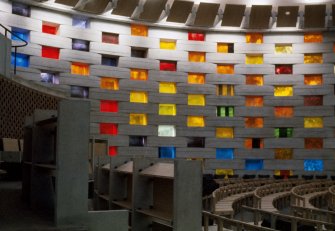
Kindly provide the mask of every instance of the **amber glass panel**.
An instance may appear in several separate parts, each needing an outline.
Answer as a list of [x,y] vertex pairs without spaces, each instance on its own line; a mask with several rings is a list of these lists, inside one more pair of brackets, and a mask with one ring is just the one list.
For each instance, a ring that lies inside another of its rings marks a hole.
[[249,138],[245,139],[245,147],[246,149],[259,148],[264,148],[264,142],[262,138]]
[[191,84],[204,84],[205,82],[205,74],[189,73],[188,76],[188,83]]
[[159,104],[159,113],[157,114],[162,115],[168,115],[175,116],[176,114],[176,105],[174,104]]
[[246,75],[246,83],[247,85],[251,85],[262,86],[263,84],[263,75]]
[[228,50],[229,48],[227,43],[218,43],[217,46],[217,52],[220,53],[228,53]]
[[304,54],[304,63],[307,64],[322,64],[323,62],[323,58],[322,54]]
[[72,63],[71,68],[71,74],[84,75],[89,75],[89,66],[88,64],[78,63]]
[[306,149],[322,149],[323,147],[323,138],[305,138],[304,143],[305,150]]
[[131,69],[130,72],[130,79],[133,80],[142,80],[144,81],[148,79],[148,71],[143,69]]
[[323,104],[323,96],[305,96],[304,99],[304,106],[322,106]]
[[293,96],[293,87],[291,86],[275,86],[274,89],[274,96]]
[[218,64],[217,67],[217,73],[220,74],[234,74],[234,65],[230,64]]
[[323,118],[321,117],[305,117],[304,120],[304,128],[322,128],[323,126]]
[[293,111],[294,113],[293,107],[287,106],[277,106],[279,107],[274,107],[274,111],[275,117],[293,117]]
[[288,178],[286,177],[293,175],[293,171],[291,170],[274,170],[274,175],[277,176],[284,176],[284,178]]
[[279,159],[284,160],[293,159],[293,149],[281,148],[279,148],[274,150],[275,158],[275,159]]
[[249,117],[245,118],[245,127],[248,128],[262,128],[263,126],[263,118],[261,117]]
[[323,37],[321,33],[306,33],[304,36],[304,42],[307,43],[322,43],[323,39]]
[[99,80],[101,81],[100,84],[101,89],[114,90],[119,90],[119,86],[118,79],[115,78],[103,77]]
[[247,33],[246,36],[246,43],[254,43],[259,44],[263,43],[263,34],[259,33]]
[[206,61],[206,57],[205,52],[189,52],[189,61],[192,62],[204,62]]
[[131,24],[131,35],[134,36],[143,36],[147,37],[148,35],[148,27],[144,25],[139,25]]
[[263,64],[263,55],[251,55],[247,54],[246,56],[245,63],[248,64]]
[[219,138],[234,138],[234,129],[232,128],[216,128],[216,137]]
[[322,75],[305,75],[304,78],[304,84],[307,85],[322,85],[323,83],[323,79]]
[[234,96],[234,85],[228,85],[222,84],[224,85],[218,85],[217,88],[217,95],[228,96]]
[[275,47],[275,53],[280,54],[289,54],[293,53],[293,51],[292,44],[276,44]]
[[246,96],[245,99],[245,104],[246,106],[257,107],[262,107],[263,105],[263,96]]
[[204,127],[205,125],[204,117],[202,116],[188,116],[187,119],[187,126],[190,127]]
[[130,93],[130,102],[135,103],[147,103],[148,101],[148,97],[146,92],[141,92],[133,91],[131,92]]

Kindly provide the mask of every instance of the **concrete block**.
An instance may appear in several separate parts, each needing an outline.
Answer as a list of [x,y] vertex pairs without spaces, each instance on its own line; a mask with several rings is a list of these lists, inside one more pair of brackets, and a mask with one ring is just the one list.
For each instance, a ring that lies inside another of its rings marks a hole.
[[210,95],[206,96],[206,105],[212,105],[229,106],[241,106],[245,105],[245,97],[241,96],[219,96]]
[[102,36],[101,32],[91,29],[83,29],[74,27],[71,25],[60,25],[59,28],[59,36],[65,37],[78,39],[90,41],[95,42],[101,42],[102,38]]
[[207,127],[201,128],[196,128],[186,127],[186,122],[185,120],[184,126],[178,126],[176,129],[176,133],[177,131],[178,136],[183,137],[183,136],[188,137],[213,137],[213,136],[215,133],[214,128]]
[[[27,46],[18,48],[17,52],[22,54],[26,54],[32,56],[41,56],[41,46],[36,44],[29,43]],[[14,42],[13,44],[15,44]]]
[[96,53],[81,51],[75,50],[61,49],[60,52],[60,59],[63,60],[75,62],[81,62],[89,64],[101,64],[101,55]]
[[274,33],[272,34],[268,33],[264,35],[263,42],[266,43],[274,43],[287,44],[300,43],[304,43],[304,38],[303,34],[299,33],[286,33],[282,32],[284,33]]
[[127,91],[115,91],[105,90],[98,88],[91,88],[90,91],[90,99],[102,99],[109,100],[124,101],[128,102],[129,100],[129,92]]
[[264,169],[269,170],[274,170],[272,169],[281,170],[287,170],[285,169],[292,170],[303,170],[303,161],[301,160],[264,160]]
[[[148,146],[159,147],[186,147],[187,145],[187,143],[186,138],[182,137],[165,137],[149,136],[147,140]],[[177,153],[178,155],[178,152]]]
[[334,64],[295,64],[293,67],[293,73],[296,74],[330,74],[334,73]]
[[124,79],[120,79],[119,83],[119,87],[124,90],[129,90],[129,91],[133,90],[138,91],[144,91],[149,92],[153,91],[154,92],[158,92],[158,83],[154,81],[149,81],[134,80]]
[[261,107],[250,107],[240,106],[236,106],[234,109],[234,116],[237,117],[266,117],[273,116],[273,107],[265,107],[267,106]]
[[120,124],[128,124],[129,122],[129,117],[127,113],[107,113],[95,112],[91,112],[91,122],[96,123],[115,123],[119,124],[118,131],[119,131],[118,134],[120,134]]
[[323,63],[335,63],[335,54],[333,53],[324,53],[323,56]]
[[216,160],[208,159],[210,160],[206,160],[205,164],[205,168],[208,169],[244,169],[244,162],[243,162],[239,160]]
[[211,84],[234,84],[232,85],[239,84],[245,84],[245,77],[244,75],[232,74],[234,75],[224,74],[207,74],[206,77],[206,83]]
[[295,137],[308,138],[317,137],[315,138],[323,137],[330,138],[334,136],[334,130],[331,128],[298,128],[294,129],[294,135]]
[[179,72],[163,71],[153,70],[149,70],[148,73],[149,77],[152,81],[165,82],[172,82],[183,83],[187,82],[187,73],[183,72]]
[[211,137],[207,137],[209,138],[206,138],[206,147],[208,148],[212,147],[213,148],[244,148],[244,139],[240,138],[228,139],[224,139]]
[[134,36],[124,35],[120,35],[119,38],[119,44],[121,45],[133,47],[146,48],[159,49],[160,43],[159,45],[160,40],[157,38],[146,37],[140,36]]
[[245,34],[241,33],[230,33],[224,34],[224,36],[221,35],[216,32],[210,32],[210,31],[206,33],[206,41],[211,42],[231,43],[242,43],[246,42]]
[[88,217],[86,220],[88,223],[88,229],[94,231],[101,231],[105,230],[106,227],[112,227],[120,231],[126,231],[128,226],[128,211],[126,210],[109,210],[107,211],[89,211],[88,213]]
[[175,104],[179,104],[186,105],[187,103],[187,99],[185,95],[183,94],[163,94],[155,92],[149,92],[149,98],[151,103],[158,103]]
[[81,76],[75,75],[68,73],[61,73],[60,76],[59,81],[60,79],[60,84],[68,85],[83,86],[90,87],[94,87],[98,88],[100,85],[100,79],[97,77]]
[[[209,84],[204,84],[200,85],[201,87],[197,84],[193,84],[179,83],[178,86],[178,93],[196,94],[199,94],[212,95],[216,94],[216,86]],[[187,97],[186,94],[185,96]]]
[[[333,44],[329,43],[294,43],[296,44],[292,44],[293,52],[296,54],[302,54],[302,55],[306,53],[326,53],[332,50],[333,46]],[[303,63],[303,62],[304,61],[300,62]]]
[[178,40],[177,45],[177,50],[187,51],[202,52],[217,52],[217,44],[213,42],[203,41],[182,40]]
[[323,141],[323,148],[328,149],[334,149],[335,147],[335,138],[324,138]]
[[250,95],[254,96],[256,91],[258,96],[269,96],[273,95],[274,90],[273,86],[262,86],[244,85],[238,85],[236,86],[235,87],[235,95]]
[[156,27],[151,27],[149,31],[149,37],[161,39],[161,38],[166,39],[176,40],[174,39],[182,40],[188,40],[188,32],[184,30],[172,29],[174,30],[168,29],[170,28]]
[[32,43],[41,45],[54,47],[68,49],[72,49],[72,40],[69,38],[60,37],[60,36],[43,33],[36,32],[32,31],[30,34],[30,42]]
[[245,62],[245,54],[229,53],[207,53],[206,56],[206,62],[213,63],[219,63],[236,64],[244,64]]
[[104,21],[99,19],[91,18],[90,21],[90,28],[93,30],[103,32],[114,33],[122,35],[130,35],[130,30],[131,32],[130,25],[128,24],[119,23],[115,21],[114,20],[112,24],[110,21]]
[[114,77],[120,79],[129,79],[130,77],[130,70],[127,68],[115,67],[111,66],[99,65],[91,65],[90,68],[90,74],[95,76],[108,77]]
[[156,147],[118,147],[118,153],[122,153],[123,156],[136,157],[153,157],[157,158],[158,156],[158,148]]
[[238,159],[242,161],[245,159],[265,159],[263,160],[270,159],[274,159],[274,154],[272,150],[266,149],[235,149],[234,152],[234,159]]
[[280,75],[266,75],[263,77],[264,83],[264,85],[301,85],[304,81],[304,76],[302,75],[289,75],[284,74]]
[[275,72],[275,66],[273,65],[268,64],[252,65],[242,64],[238,64],[236,65],[235,66],[235,74],[260,74],[258,73],[267,74],[274,74]]
[[304,85],[302,86],[295,86],[294,89],[294,94],[297,95],[328,95],[333,94],[334,90],[334,88],[332,85],[328,85],[322,86],[322,88],[319,86],[310,86]]
[[264,147],[268,149],[273,148],[304,148],[304,139],[302,138],[266,138],[268,139],[264,139]]
[[160,60],[179,61],[188,61],[188,52],[184,51],[174,50],[154,49],[149,49],[148,51],[147,58],[152,59]]
[[[118,134],[122,135],[126,135],[143,136],[156,136],[157,134],[157,126],[150,125],[144,126],[138,125],[120,124],[119,123],[118,130],[119,130]],[[145,148],[146,147],[142,147],[140,148]],[[134,146],[133,148],[135,148]],[[139,148],[141,147],[137,147]],[[129,122],[129,119],[128,120]]]
[[[55,11],[54,9],[50,10],[46,8],[31,7],[31,13],[30,18],[53,23],[67,25],[72,26],[72,19],[70,15],[59,11]],[[40,31],[42,31],[42,27],[41,26]]]
[[215,158],[215,149],[213,148],[187,148],[177,147],[176,150],[176,157],[179,158]]
[[[303,118],[299,117],[285,118],[280,118],[268,117],[264,119],[264,127],[270,127],[275,128],[280,127],[290,127],[294,128],[293,135],[294,137],[298,137],[295,134],[295,128],[299,128],[303,127]],[[274,129],[273,130],[273,137],[274,135]]]
[[295,64],[304,63],[304,55],[302,54],[264,54],[263,59],[264,57],[264,63],[267,64]]
[[177,70],[181,72],[185,72],[200,73],[216,73],[216,66],[215,64],[200,62],[186,62],[180,61],[177,66]]
[[275,96],[264,96],[263,101],[264,99],[264,105],[269,106],[299,106],[303,104],[303,97],[299,96],[278,97]]
[[112,44],[96,42],[91,42],[90,45],[90,52],[106,55],[115,56],[130,56],[131,52],[131,50],[129,46],[127,46]]
[[[295,117],[304,116],[317,116],[315,117],[322,116],[334,116],[334,107],[332,106],[299,106],[294,108],[294,113]],[[333,123],[331,124],[334,124],[334,120]]]
[[216,114],[216,107],[214,106],[208,106],[204,107],[200,106],[191,106],[181,105],[177,105],[177,111],[178,115],[196,115],[211,116],[215,116]]
[[323,105],[326,106],[332,105],[332,107],[335,103],[335,96],[332,95],[330,96],[327,95],[323,97]]
[[237,137],[244,138],[255,137],[268,138],[272,138],[274,135],[274,133],[273,129],[269,128],[234,128],[234,136]]
[[44,70],[46,70],[58,72],[65,72],[69,73],[70,71],[70,62],[61,60],[57,60],[53,59],[43,58],[35,56],[31,56],[33,57],[30,57],[30,67],[33,68]]
[[[177,116],[162,116],[153,114],[151,115],[150,116],[150,124],[155,125],[166,125],[164,124],[180,126],[185,126],[187,122],[186,116],[182,116],[177,114]],[[181,136],[178,132],[177,130],[178,137],[179,136]],[[178,111],[177,112],[178,114]]]
[[0,11],[2,12],[11,13],[12,11],[12,5],[10,1],[0,1]]
[[145,104],[137,103],[123,102],[119,102],[118,107],[119,105],[119,112],[126,113],[136,113],[153,114],[157,114],[158,112],[158,105],[156,104]]
[[235,43],[234,46],[234,53],[241,54],[239,53],[246,54],[273,54],[274,52],[274,44],[267,44],[265,43],[261,44],[243,43]]
[[150,59],[144,58],[126,57],[120,57],[119,60],[118,66],[121,67],[131,68],[148,69],[153,69],[158,70],[159,68],[159,61],[157,60]]
[[41,31],[42,25],[42,21],[34,19],[27,17],[16,15],[9,13],[2,13],[0,14],[0,18],[1,24],[2,24],[13,27],[17,27],[23,29],[29,30],[32,31]]
[[318,150],[316,154],[315,150],[299,149],[295,149],[294,152],[294,159],[298,159],[302,160],[307,159],[317,159],[330,160],[334,160],[334,154],[332,149],[324,149],[326,148]]
[[223,117],[209,116],[207,117],[206,118],[206,126],[213,127],[219,127],[217,126],[226,127],[244,127],[244,118],[238,117]]

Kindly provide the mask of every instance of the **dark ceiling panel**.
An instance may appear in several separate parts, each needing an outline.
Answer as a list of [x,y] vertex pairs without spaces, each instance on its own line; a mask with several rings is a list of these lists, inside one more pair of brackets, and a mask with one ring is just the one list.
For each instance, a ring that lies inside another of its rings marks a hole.
[[194,23],[194,26],[201,26],[212,27],[214,23],[215,18],[217,15],[220,5],[221,4],[209,3],[200,3],[198,8]]
[[332,5],[332,16],[333,26],[335,26],[335,5]]
[[249,28],[252,29],[267,29],[269,26],[269,22],[271,14],[272,6],[270,5],[252,5],[251,10],[249,22]]
[[117,5],[115,9],[113,9],[112,14],[129,17],[131,17],[132,14],[137,6],[138,6],[139,0],[118,0]]
[[279,6],[278,9],[277,23],[277,27],[296,27],[297,20],[299,8],[299,6]]
[[236,27],[240,27],[241,23],[242,22],[246,6],[244,5],[239,5],[227,4],[225,7],[225,8],[222,20],[222,26]]
[[74,7],[78,2],[80,0],[55,0],[55,4],[56,3],[62,4]]
[[143,8],[143,12],[140,14],[139,19],[147,21],[157,21],[159,18],[162,12],[165,8],[167,0],[147,0],[144,5]]
[[179,1],[175,0],[170,10],[170,13],[167,18],[167,21],[170,22],[184,23],[186,22],[190,12],[191,12],[192,8],[193,8],[194,2],[184,1]]
[[95,1],[92,1],[87,3],[82,10],[83,11],[91,13],[98,14],[104,13],[105,10],[107,6],[110,1],[111,0],[99,0]]
[[326,5],[305,5],[304,25],[305,28],[321,28],[325,27],[325,19],[326,9]]

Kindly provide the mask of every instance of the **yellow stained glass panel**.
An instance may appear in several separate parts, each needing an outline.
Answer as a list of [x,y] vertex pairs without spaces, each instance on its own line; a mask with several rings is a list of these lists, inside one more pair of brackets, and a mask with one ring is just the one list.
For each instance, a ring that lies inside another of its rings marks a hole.
[[85,76],[89,75],[89,66],[88,64],[78,63],[72,63],[71,66],[71,74],[81,75],[85,75]]
[[119,90],[119,83],[117,78],[102,77],[100,80],[100,87],[101,89],[114,90]]
[[293,52],[292,44],[276,44],[275,47],[275,53],[280,54],[292,54]]
[[206,57],[205,52],[189,52],[189,61],[192,62],[204,62],[206,61]]
[[188,76],[188,83],[191,84],[204,84],[205,82],[205,74],[201,74],[189,73]]
[[147,125],[147,115],[145,114],[130,114],[129,119],[129,124],[132,125]]
[[234,138],[234,129],[232,128],[216,128],[216,137],[219,138]]
[[205,127],[205,121],[203,116],[188,116],[187,119],[187,126],[190,127]]
[[217,46],[217,52],[220,53],[228,53],[228,48],[229,48],[227,43],[218,43]]
[[232,169],[216,169],[215,172],[216,175],[223,175],[227,176],[224,178],[228,178],[228,175],[234,175],[234,170]]
[[307,64],[322,64],[323,62],[323,58],[322,54],[304,54],[304,63]]
[[230,64],[218,64],[217,67],[217,73],[220,74],[234,74],[234,65]]
[[279,159],[284,160],[293,159],[293,149],[285,148],[278,148],[274,150],[275,158],[275,159]]
[[274,89],[274,96],[293,96],[293,87],[291,86],[275,86]]
[[307,85],[321,85],[323,84],[323,80],[322,75],[305,75],[304,78],[304,84]]
[[130,72],[130,79],[133,80],[141,80],[146,81],[148,78],[148,71],[143,69],[131,69]]
[[263,34],[259,33],[247,33],[246,36],[246,43],[254,43],[259,44],[263,43]]
[[176,41],[174,40],[165,40],[161,39],[160,42],[160,49],[175,50],[176,48]]
[[319,117],[305,117],[304,120],[304,128],[323,128],[323,118]]
[[143,92],[134,91],[130,92],[130,102],[135,103],[148,103],[148,97],[146,92]]
[[159,115],[168,115],[175,116],[176,114],[176,105],[174,104],[159,104]]
[[205,96],[200,94],[189,94],[188,97],[188,105],[195,106],[205,106]]
[[248,55],[247,53],[245,63],[248,64],[263,64],[263,55]]
[[148,27],[144,25],[131,24],[131,35],[134,36],[142,36],[147,37],[148,35]]
[[159,93],[174,94],[175,94],[177,90],[176,89],[176,83],[168,82],[160,82],[159,85]]

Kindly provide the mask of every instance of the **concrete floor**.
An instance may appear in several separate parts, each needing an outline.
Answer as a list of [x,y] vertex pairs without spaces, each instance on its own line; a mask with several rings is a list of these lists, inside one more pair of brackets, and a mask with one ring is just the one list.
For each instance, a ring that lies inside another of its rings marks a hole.
[[33,213],[29,207],[22,203],[21,196],[21,182],[14,182],[0,181],[0,231],[31,231],[57,230],[52,227],[51,221],[47,221],[41,216]]

